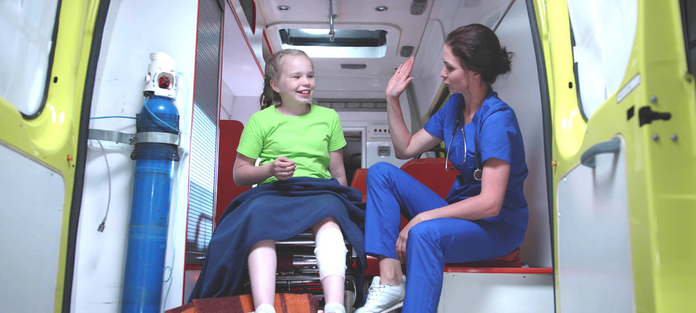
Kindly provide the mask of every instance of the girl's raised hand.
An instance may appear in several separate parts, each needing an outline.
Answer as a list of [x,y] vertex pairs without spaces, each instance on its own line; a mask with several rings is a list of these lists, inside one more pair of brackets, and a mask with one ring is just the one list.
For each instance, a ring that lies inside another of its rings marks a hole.
[[292,161],[286,157],[279,157],[271,163],[271,169],[270,167],[271,174],[279,180],[286,180],[292,177],[294,173],[296,166],[295,162]]
[[399,66],[394,74],[388,83],[386,91],[386,98],[398,99],[408,85],[414,78],[409,76],[413,66],[414,58],[415,57],[411,57],[404,63]]

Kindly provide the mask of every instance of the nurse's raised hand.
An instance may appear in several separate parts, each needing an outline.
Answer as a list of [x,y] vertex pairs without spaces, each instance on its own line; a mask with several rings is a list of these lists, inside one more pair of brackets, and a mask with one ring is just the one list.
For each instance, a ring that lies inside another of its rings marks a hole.
[[414,58],[415,57],[411,57],[404,63],[399,66],[394,74],[388,83],[386,91],[386,97],[389,99],[398,99],[408,85],[414,78],[409,76],[413,66]]

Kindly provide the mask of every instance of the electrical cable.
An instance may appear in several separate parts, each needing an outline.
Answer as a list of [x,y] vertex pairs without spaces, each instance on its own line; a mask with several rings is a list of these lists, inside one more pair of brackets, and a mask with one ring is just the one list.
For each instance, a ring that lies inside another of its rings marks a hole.
[[188,101],[189,91],[187,80],[185,76],[182,72],[178,72],[178,73],[182,78],[183,76],[184,82],[184,86],[186,86],[186,96],[184,97],[184,101]]
[[98,143],[101,149],[106,165],[108,181],[108,197],[106,211],[103,220],[100,225],[99,225],[97,230],[100,232],[103,232],[105,227],[105,223],[107,219],[109,211],[110,206],[111,194],[111,180],[110,169],[107,156],[102,144],[100,140],[97,140]]

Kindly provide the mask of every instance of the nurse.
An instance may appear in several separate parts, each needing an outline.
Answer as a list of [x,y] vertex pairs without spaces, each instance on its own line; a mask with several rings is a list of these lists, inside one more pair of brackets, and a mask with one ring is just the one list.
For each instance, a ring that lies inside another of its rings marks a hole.
[[[365,307],[358,309],[355,313],[380,312],[403,306],[402,312],[436,312],[441,292],[444,264],[450,262],[468,262],[489,260],[509,254],[522,243],[528,222],[528,208],[523,192],[523,185],[528,173],[522,138],[514,110],[502,101],[491,87],[497,77],[510,71],[512,53],[501,47],[498,38],[492,30],[480,24],[473,24],[455,29],[446,37],[443,55],[444,64],[440,75],[451,93],[449,99],[416,134],[411,135],[405,124],[398,99],[412,79],[409,75],[414,62],[413,57],[400,66],[387,85],[386,93],[390,131],[396,157],[403,159],[414,157],[444,142],[447,150],[447,157],[453,165],[448,171],[455,169],[460,173],[445,200],[398,168],[386,163],[379,163],[369,168],[367,182],[367,208],[365,238],[365,252],[378,258],[381,277],[374,277]],[[411,221],[399,232],[401,213]],[[401,263],[406,263],[406,277],[402,272]]]

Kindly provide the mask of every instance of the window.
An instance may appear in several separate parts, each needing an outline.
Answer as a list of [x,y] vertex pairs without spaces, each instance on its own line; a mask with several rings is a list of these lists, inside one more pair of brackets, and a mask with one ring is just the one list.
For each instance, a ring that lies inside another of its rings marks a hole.
[[387,49],[388,32],[384,30],[339,29],[335,30],[334,40],[331,41],[329,35],[329,29],[281,29],[278,31],[283,49],[300,49],[307,53],[310,57],[323,58],[380,58],[385,56]]
[[50,77],[50,71],[55,43],[56,20],[58,9],[58,0],[37,0],[35,1],[0,1],[0,44],[0,91],[0,96],[11,103],[26,117],[34,117],[42,110],[46,91]]
[[331,41],[329,35],[329,29],[281,29],[279,32],[283,45],[318,46],[351,47],[378,47],[386,45],[387,36],[387,32],[383,30],[335,30],[334,40]]
[[574,43],[573,56],[576,63],[576,82],[580,99],[582,104],[581,109],[584,116],[589,119],[597,108],[598,108],[621,87],[633,46],[637,23],[637,0],[567,0]]
[[693,1],[681,0],[681,7],[685,38],[685,42],[688,64],[689,62],[689,71],[692,75],[696,75],[696,5]]

